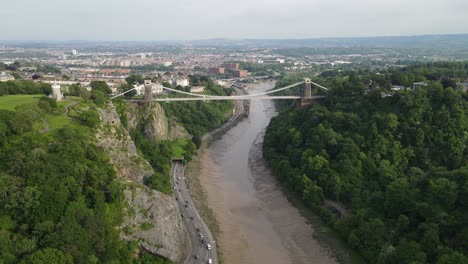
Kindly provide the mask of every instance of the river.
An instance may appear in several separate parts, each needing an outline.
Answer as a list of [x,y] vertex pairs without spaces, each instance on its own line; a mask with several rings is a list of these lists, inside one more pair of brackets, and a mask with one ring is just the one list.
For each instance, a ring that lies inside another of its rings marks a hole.
[[[261,147],[264,131],[270,120],[276,113],[272,102],[264,100],[251,101],[249,117],[241,121],[202,151],[200,158],[200,180],[207,197],[207,204],[214,212],[219,223],[221,232],[219,238],[224,261],[228,264],[234,264],[267,263],[271,264],[304,263],[337,263],[330,250],[320,244],[313,237],[314,229],[300,213],[298,209],[292,206],[282,192],[276,180],[266,167],[262,158]],[[251,86],[249,93],[253,93],[268,90],[274,86],[274,82],[263,82]]]

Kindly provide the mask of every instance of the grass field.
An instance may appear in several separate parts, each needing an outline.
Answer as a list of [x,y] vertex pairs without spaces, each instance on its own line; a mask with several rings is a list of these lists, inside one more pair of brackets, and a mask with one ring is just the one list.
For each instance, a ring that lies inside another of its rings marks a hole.
[[38,99],[44,95],[7,95],[5,96],[0,96],[0,109],[14,111],[16,106],[30,103],[40,100]]

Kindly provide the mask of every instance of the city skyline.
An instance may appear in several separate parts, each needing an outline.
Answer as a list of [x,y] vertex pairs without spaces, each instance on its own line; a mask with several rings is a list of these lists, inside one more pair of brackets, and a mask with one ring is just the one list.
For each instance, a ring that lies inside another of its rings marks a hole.
[[89,0],[81,1],[72,6],[68,1],[46,0],[39,2],[27,0],[3,3],[0,15],[6,21],[12,21],[7,28],[2,29],[0,40],[79,40],[128,41],[196,40],[217,38],[234,39],[298,39],[348,37],[405,36],[443,34],[459,34],[468,33],[465,26],[468,20],[464,13],[468,8],[468,2],[459,0],[438,1],[434,0],[426,1],[419,0],[408,2],[400,0],[382,1],[357,0],[353,1],[333,0],[327,2],[298,0],[285,1],[279,0],[264,1],[260,0],[243,0],[224,2],[212,0],[194,1],[180,0],[165,2],[142,0],[131,1],[124,0],[112,1],[106,0],[97,2]]

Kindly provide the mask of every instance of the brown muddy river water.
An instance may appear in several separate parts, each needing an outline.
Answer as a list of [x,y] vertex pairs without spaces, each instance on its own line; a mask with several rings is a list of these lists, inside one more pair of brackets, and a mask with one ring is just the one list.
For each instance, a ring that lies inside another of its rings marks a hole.
[[[337,263],[330,250],[320,244],[313,237],[314,230],[312,226],[306,223],[306,219],[302,217],[297,209],[291,205],[281,191],[277,182],[265,166],[262,156],[261,149],[264,131],[270,120],[276,114],[272,101],[259,100],[251,102],[249,117],[241,121],[208,147],[201,154],[201,168],[200,179],[208,200],[208,206],[212,208],[220,224],[221,234],[219,238],[225,263],[230,264],[244,264],[257,263],[261,264],[316,263]],[[270,89],[274,86],[274,82],[263,82],[251,86],[249,93],[255,93]]]

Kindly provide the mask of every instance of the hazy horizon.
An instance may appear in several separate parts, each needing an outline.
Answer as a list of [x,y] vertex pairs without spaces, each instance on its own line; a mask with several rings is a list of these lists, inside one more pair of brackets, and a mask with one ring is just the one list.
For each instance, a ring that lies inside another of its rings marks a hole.
[[29,0],[21,0],[3,3],[0,15],[5,21],[11,21],[8,27],[1,30],[0,39],[19,41],[75,41],[183,41],[213,39],[293,39],[400,36],[467,34],[468,17],[464,14],[468,7],[468,1],[458,0],[437,1],[433,0],[417,0],[409,2],[401,0],[384,1],[356,0],[352,1],[332,0],[326,2],[315,0],[269,0],[242,0],[227,2],[211,0],[192,1],[178,0],[167,2],[144,0],[114,0],[94,1],[88,0],[72,3],[68,1],[52,0],[35,1]]

